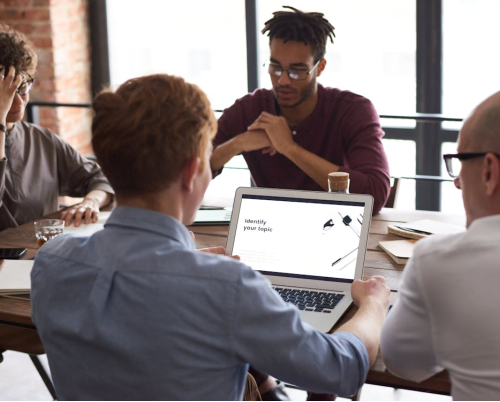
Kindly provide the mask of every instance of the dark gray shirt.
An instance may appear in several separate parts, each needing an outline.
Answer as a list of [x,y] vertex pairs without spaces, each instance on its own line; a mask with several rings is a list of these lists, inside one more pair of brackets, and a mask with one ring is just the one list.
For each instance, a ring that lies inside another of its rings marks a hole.
[[7,136],[5,148],[6,158],[0,161],[0,231],[10,227],[14,227],[48,214],[58,210],[58,196],[84,197],[89,191],[98,189],[113,194],[113,190],[97,164],[85,158],[76,150],[51,131],[36,125],[20,121],[16,123]]

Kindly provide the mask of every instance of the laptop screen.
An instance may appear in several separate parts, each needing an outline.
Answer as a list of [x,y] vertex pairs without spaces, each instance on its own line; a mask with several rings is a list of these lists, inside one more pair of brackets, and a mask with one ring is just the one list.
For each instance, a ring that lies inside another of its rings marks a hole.
[[243,194],[237,219],[232,250],[232,254],[240,256],[242,262],[266,275],[281,276],[332,281],[353,282],[355,275],[357,257],[361,242],[361,232],[365,207],[365,202],[339,201],[328,199],[314,199],[283,197],[267,195]]

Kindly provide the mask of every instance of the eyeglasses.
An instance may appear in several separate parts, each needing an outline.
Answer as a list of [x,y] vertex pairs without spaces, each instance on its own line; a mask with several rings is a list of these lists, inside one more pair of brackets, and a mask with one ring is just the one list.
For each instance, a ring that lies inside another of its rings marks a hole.
[[[483,152],[479,153],[467,153],[447,154],[443,155],[443,157],[448,173],[450,177],[455,178],[459,177],[461,169],[461,163],[462,161],[485,156],[491,152]],[[500,158],[500,155],[495,153],[491,153],[496,156]]]
[[16,91],[20,96],[24,96],[28,94],[32,89],[33,88],[35,79],[31,77],[27,80],[23,80],[19,86]]
[[318,63],[322,60],[318,60],[311,69],[307,70],[300,69],[294,68],[289,69],[285,69],[278,65],[271,62],[266,63],[268,68],[268,73],[273,76],[280,77],[282,76],[283,72],[287,72],[288,76],[291,80],[303,80],[307,78],[310,73],[320,64]]
[[[24,96],[28,94],[32,89],[34,84],[35,79],[34,78],[30,76],[29,79],[24,79],[19,86],[16,91],[20,96]],[[6,67],[0,67],[0,73],[6,71]]]

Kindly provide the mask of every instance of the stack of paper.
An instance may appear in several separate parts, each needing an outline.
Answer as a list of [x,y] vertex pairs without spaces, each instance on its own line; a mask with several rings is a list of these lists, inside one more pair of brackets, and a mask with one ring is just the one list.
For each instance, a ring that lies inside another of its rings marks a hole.
[[393,234],[412,239],[419,239],[434,234],[451,234],[465,232],[465,227],[426,219],[411,222],[388,226],[388,232]]
[[397,240],[393,241],[382,241],[377,244],[398,264],[405,264],[412,255],[413,253],[414,245],[417,240]]
[[31,284],[30,276],[34,261],[32,260],[4,260],[0,262],[0,295],[8,294],[25,293],[30,292]]

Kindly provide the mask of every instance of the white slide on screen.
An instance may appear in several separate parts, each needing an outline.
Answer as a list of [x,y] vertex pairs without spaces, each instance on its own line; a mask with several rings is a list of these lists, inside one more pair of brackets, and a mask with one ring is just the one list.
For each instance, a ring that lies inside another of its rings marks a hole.
[[[356,260],[359,248],[363,207],[328,203],[315,203],[242,198],[232,255],[240,255],[241,261],[256,270],[294,275],[349,279],[353,279],[355,274]],[[343,222],[344,218],[348,225]]]

